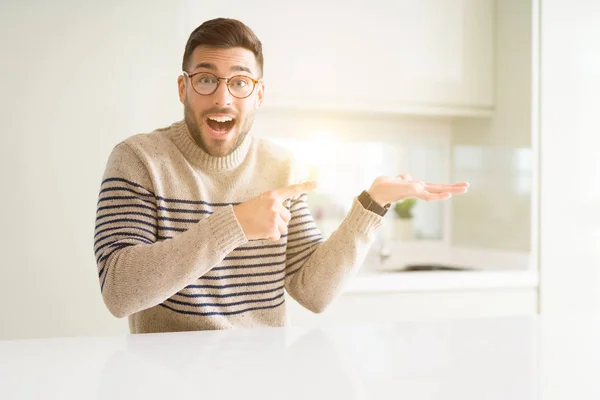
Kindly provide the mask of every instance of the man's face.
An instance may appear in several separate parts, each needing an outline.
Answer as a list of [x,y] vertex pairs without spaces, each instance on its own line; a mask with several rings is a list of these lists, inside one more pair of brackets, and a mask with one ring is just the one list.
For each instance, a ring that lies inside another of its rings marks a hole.
[[[180,75],[178,82],[180,100],[184,105],[185,122],[191,135],[196,142],[206,153],[216,157],[222,157],[230,154],[240,145],[250,130],[252,126],[256,109],[262,104],[264,89],[262,82],[257,83],[251,95],[241,100],[231,95],[224,80],[220,80],[220,84],[215,92],[209,95],[202,95],[194,91],[190,78]],[[242,48],[221,49],[204,46],[197,46],[193,52],[186,70],[189,75],[199,72],[210,72],[218,77],[229,78],[236,75],[243,75],[258,79],[260,73],[254,54],[249,50]]]

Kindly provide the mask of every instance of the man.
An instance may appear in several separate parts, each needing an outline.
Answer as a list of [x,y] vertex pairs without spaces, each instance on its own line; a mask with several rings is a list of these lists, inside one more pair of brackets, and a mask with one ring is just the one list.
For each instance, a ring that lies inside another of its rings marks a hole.
[[94,244],[102,295],[109,310],[117,317],[128,316],[131,333],[137,333],[284,325],[286,321],[285,291],[310,311],[320,312],[340,294],[344,284],[359,268],[390,203],[412,197],[428,200],[439,200],[467,191],[467,184],[431,184],[411,180],[409,176],[378,177],[368,189],[355,199],[349,213],[336,231],[325,241],[317,229],[306,204],[306,193],[315,187],[314,182],[299,182],[291,155],[268,141],[253,138],[250,132],[256,111],[263,101],[264,89],[262,79],[263,59],[261,42],[247,26],[237,20],[215,19],[204,23],[192,32],[186,46],[182,65],[183,73],[178,78],[179,97],[184,106],[184,120],[148,134],[135,135],[117,145],[109,157],[99,196]]

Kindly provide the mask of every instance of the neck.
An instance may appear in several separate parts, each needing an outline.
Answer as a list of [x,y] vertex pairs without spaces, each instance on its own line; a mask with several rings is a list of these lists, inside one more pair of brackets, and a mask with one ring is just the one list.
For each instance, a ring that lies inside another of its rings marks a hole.
[[246,156],[249,148],[252,141],[251,134],[247,134],[243,141],[230,154],[220,157],[211,155],[201,148],[193,137],[184,121],[181,121],[174,124],[175,136],[175,142],[189,161],[196,166],[203,169],[233,169],[242,163]]

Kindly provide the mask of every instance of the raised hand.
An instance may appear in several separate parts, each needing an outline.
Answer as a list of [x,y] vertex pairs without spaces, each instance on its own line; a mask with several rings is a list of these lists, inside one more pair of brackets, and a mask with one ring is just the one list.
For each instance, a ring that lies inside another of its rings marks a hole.
[[287,225],[291,217],[289,210],[282,204],[287,200],[312,190],[316,188],[316,182],[310,181],[274,190],[267,191],[258,196],[238,205],[233,207],[234,213],[246,236],[250,240],[264,239],[275,240],[279,240],[283,234],[287,233]]
[[396,177],[390,177],[382,176],[375,179],[368,191],[374,201],[382,205],[410,198],[414,198],[429,201],[441,200],[450,198],[455,194],[463,194],[467,192],[469,185],[467,182],[463,182],[452,184],[444,184],[419,181],[413,180],[410,175],[400,175]]

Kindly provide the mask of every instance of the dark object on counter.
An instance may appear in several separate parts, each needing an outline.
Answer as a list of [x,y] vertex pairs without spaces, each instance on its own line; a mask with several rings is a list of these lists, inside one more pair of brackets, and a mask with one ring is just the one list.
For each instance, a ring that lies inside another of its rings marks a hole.
[[425,263],[423,264],[409,264],[394,270],[391,270],[391,272],[404,272],[427,271],[473,271],[473,268],[436,264]]

